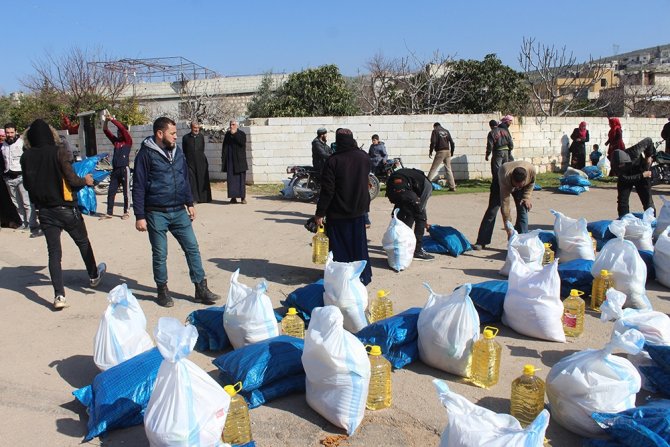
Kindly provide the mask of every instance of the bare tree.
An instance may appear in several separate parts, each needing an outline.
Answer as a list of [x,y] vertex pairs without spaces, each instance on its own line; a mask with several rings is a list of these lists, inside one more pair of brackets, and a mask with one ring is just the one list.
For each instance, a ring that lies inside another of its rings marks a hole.
[[199,121],[205,124],[212,125],[224,125],[230,120],[238,117],[240,113],[240,107],[224,96],[213,94],[210,80],[184,80],[173,83],[180,96],[179,119],[184,119],[190,121]]
[[542,116],[560,116],[574,114],[588,114],[609,107],[607,103],[589,101],[588,92],[596,83],[600,83],[602,78],[610,68],[605,64],[597,62],[590,58],[588,62],[578,64],[572,52],[567,53],[565,46],[559,49],[555,47],[536,42],[534,38],[524,38],[518,60],[530,86],[533,111]]
[[367,64],[368,76],[359,76],[359,89],[363,108],[367,113],[376,115],[395,114],[435,114],[449,112],[451,107],[463,98],[466,81],[463,76],[452,69],[453,59],[436,51],[429,60],[423,60],[414,53],[402,58],[388,59],[378,53]]
[[107,70],[102,66],[92,62],[109,59],[100,49],[89,51],[78,47],[74,47],[60,57],[47,53],[44,58],[32,62],[35,73],[20,82],[33,93],[39,93],[48,90],[56,92],[63,102],[63,105],[75,112],[93,108],[114,106],[121,100],[123,91],[128,85],[128,79],[124,73]]

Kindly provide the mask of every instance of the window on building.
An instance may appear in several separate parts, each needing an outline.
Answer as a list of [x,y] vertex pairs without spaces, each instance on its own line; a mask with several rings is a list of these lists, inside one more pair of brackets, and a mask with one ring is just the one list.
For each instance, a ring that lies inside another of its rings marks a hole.
[[603,78],[601,78],[600,83],[600,87],[602,88],[606,88],[607,86],[607,80]]

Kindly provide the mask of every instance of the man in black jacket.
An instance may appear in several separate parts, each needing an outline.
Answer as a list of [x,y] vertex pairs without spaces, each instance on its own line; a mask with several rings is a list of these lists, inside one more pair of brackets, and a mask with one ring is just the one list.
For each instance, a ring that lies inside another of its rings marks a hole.
[[77,196],[73,189],[88,185],[93,185],[93,179],[90,173],[84,179],[75,174],[71,165],[71,157],[65,146],[55,144],[61,139],[57,134],[45,121],[38,119],[31,124],[26,136],[26,144],[30,146],[21,156],[21,166],[25,186],[32,202],[38,208],[40,227],[44,233],[48,249],[49,269],[55,296],[53,304],[55,310],[59,310],[69,306],[66,300],[62,276],[61,261],[62,254],[60,236],[63,229],[69,234],[79,249],[90,279],[90,286],[94,288],[98,286],[106,270],[104,262],[97,266],[82,216],[77,206]]
[[448,185],[450,191],[455,191],[456,187],[453,174],[451,167],[451,158],[454,154],[455,144],[449,131],[436,122],[433,126],[433,130],[431,136],[429,154],[429,159],[435,151],[435,157],[427,177],[432,182],[442,163],[445,167],[445,173]]
[[427,222],[426,204],[432,193],[432,184],[421,170],[404,168],[394,171],[387,181],[386,191],[386,195],[390,202],[395,205],[394,209],[399,208],[397,218],[403,222],[411,228],[414,224],[414,232],[416,239],[414,258],[422,260],[431,260],[435,258],[423,250],[422,241]]
[[651,192],[651,170],[650,172],[651,160],[655,152],[655,148],[651,138],[646,138],[636,144],[624,150],[614,150],[612,157],[612,170],[617,176],[617,189],[618,193],[617,202],[617,209],[619,217],[629,213],[629,197],[634,187],[641,201],[643,207],[643,211],[649,208],[655,209]]
[[366,261],[366,265],[360,276],[361,281],[366,285],[371,281],[372,274],[369,259],[365,221],[365,215],[369,210],[370,199],[368,181],[370,167],[368,154],[359,148],[351,130],[342,128],[336,130],[336,139],[337,151],[327,159],[322,172],[321,190],[315,214],[316,225],[323,225],[325,216],[327,220],[326,230],[334,260],[340,262]]
[[327,128],[319,128],[317,131],[317,137],[312,142],[312,161],[313,169],[320,174],[326,161],[333,152],[327,142]]

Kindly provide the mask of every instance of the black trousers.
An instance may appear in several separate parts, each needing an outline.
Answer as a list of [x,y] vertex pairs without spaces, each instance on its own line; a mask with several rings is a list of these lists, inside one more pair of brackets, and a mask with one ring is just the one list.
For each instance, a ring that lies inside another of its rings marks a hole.
[[617,210],[619,217],[629,213],[630,212],[629,201],[632,190],[635,189],[639,197],[644,211],[651,207],[656,211],[654,205],[651,190],[651,180],[644,178],[633,183],[618,181],[617,186],[618,195],[617,200]]
[[124,206],[123,210],[124,214],[128,212],[129,206],[130,168],[128,166],[122,167],[114,168],[110,175],[110,181],[107,200],[107,214],[112,216],[116,194],[120,185],[122,186],[123,194]]
[[61,241],[60,237],[63,230],[67,232],[78,247],[85,264],[89,278],[96,278],[98,274],[96,262],[81,213],[76,207],[61,206],[63,207],[43,208],[39,210],[39,216],[40,226],[45,236],[48,252],[48,265],[55,296],[61,295],[65,296],[61,265],[62,255]]
[[425,179],[423,191],[420,197],[419,207],[403,203],[394,207],[399,209],[397,218],[411,228],[414,224],[414,231],[416,242],[415,251],[420,251],[422,248],[422,241],[427,221],[427,215],[426,208],[428,200],[432,194],[432,183]]

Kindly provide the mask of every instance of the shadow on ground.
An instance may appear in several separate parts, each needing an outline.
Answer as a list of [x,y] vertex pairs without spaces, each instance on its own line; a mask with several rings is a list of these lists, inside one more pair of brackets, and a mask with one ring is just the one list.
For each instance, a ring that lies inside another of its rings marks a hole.
[[258,278],[264,278],[269,281],[283,284],[294,285],[300,285],[312,283],[323,277],[323,268],[307,268],[300,266],[295,266],[273,263],[265,259],[254,258],[238,259],[210,258],[208,261],[215,263],[218,268],[232,273],[239,268],[241,273],[247,277]]

